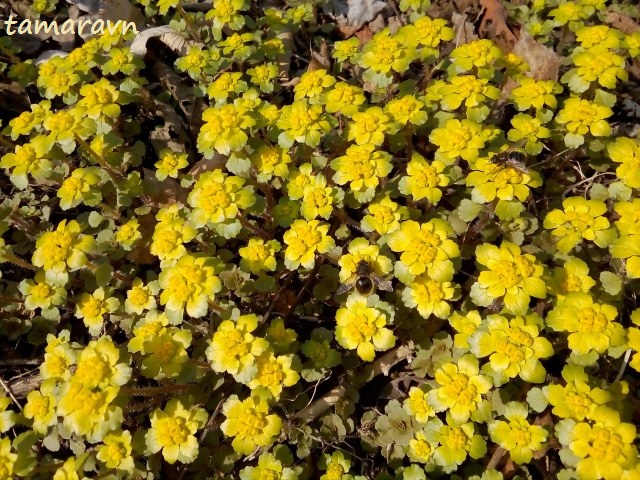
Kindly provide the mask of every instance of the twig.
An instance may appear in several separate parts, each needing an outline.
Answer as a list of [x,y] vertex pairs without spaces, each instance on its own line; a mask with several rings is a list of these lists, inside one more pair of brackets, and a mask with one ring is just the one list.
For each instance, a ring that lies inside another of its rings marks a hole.
[[0,384],[5,391],[6,391],[9,396],[18,407],[22,412],[22,407],[15,396],[14,395],[10,388],[6,385],[4,381],[0,377]]
[[301,420],[305,423],[310,423],[320,416],[344,397],[349,388],[358,388],[370,381],[377,376],[384,373],[387,374],[390,369],[397,364],[409,358],[412,354],[415,347],[413,341],[410,340],[405,344],[395,348],[364,368],[362,373],[354,379],[352,383],[347,387],[342,385],[337,386],[324,396],[305,407],[293,416],[292,418]]

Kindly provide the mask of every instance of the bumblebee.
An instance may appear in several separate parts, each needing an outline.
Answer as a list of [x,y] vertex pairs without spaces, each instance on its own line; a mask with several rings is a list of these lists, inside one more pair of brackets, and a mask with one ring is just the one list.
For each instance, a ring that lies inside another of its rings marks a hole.
[[503,166],[512,168],[524,174],[529,173],[529,171],[525,163],[526,159],[526,154],[516,149],[508,149],[499,153],[498,153],[491,157],[490,161],[495,165]]
[[357,265],[355,273],[337,289],[336,294],[339,295],[348,291],[355,287],[355,290],[360,294],[366,296],[370,295],[373,291],[375,287],[381,290],[388,291],[393,291],[392,284],[388,281],[381,279],[373,270],[368,261],[360,260]]

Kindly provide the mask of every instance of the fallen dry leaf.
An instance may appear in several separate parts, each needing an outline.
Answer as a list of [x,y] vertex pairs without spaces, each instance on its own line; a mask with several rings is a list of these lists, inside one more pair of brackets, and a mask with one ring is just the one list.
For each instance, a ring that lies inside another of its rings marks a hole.
[[480,4],[484,9],[479,29],[480,36],[492,39],[497,46],[507,53],[512,52],[518,40],[507,24],[507,11],[503,4],[498,0],[480,0]]
[[524,59],[530,65],[530,70],[527,75],[538,80],[557,80],[560,67],[562,63],[562,59],[551,49],[536,41],[533,37],[523,30],[518,41],[513,49],[513,53]]

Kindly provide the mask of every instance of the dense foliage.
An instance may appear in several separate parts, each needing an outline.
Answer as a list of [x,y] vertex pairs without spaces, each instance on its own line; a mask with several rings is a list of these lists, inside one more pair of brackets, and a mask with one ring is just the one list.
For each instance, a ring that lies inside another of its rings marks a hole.
[[[12,35],[0,37],[0,79],[28,102],[3,110],[0,140],[0,346],[2,350],[0,412],[0,479],[162,478],[319,479],[534,478],[640,480],[638,448],[640,345],[640,140],[622,105],[639,92],[640,26],[632,20],[637,8],[594,0],[560,2],[536,0],[509,9],[508,21],[530,46],[517,54],[489,39],[466,36],[472,24],[438,17],[426,0],[393,1],[377,20],[387,25],[338,26],[329,1],[271,2],[215,0],[210,5],[169,0],[136,0],[148,26],[169,26],[143,44],[131,33],[93,36],[66,54],[36,62]],[[42,0],[25,7],[34,18],[66,18],[70,6],[56,0]],[[374,292],[335,292],[361,274],[362,261],[373,270]],[[504,22],[494,0],[483,13]],[[541,69],[532,51],[550,56]]]

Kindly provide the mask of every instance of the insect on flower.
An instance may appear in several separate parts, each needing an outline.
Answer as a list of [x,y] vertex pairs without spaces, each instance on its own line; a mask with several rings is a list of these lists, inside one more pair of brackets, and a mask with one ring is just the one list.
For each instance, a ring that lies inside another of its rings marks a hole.
[[353,275],[337,288],[336,294],[339,295],[348,291],[355,287],[355,290],[360,294],[366,296],[370,295],[374,291],[374,286],[380,290],[389,291],[393,291],[392,284],[388,281],[380,278],[373,270],[369,262],[364,260],[360,260]]
[[526,154],[518,150],[515,148],[509,148],[502,152],[495,154],[490,160],[494,165],[508,167],[512,168],[524,174],[528,173],[529,171],[525,163],[526,159]]

